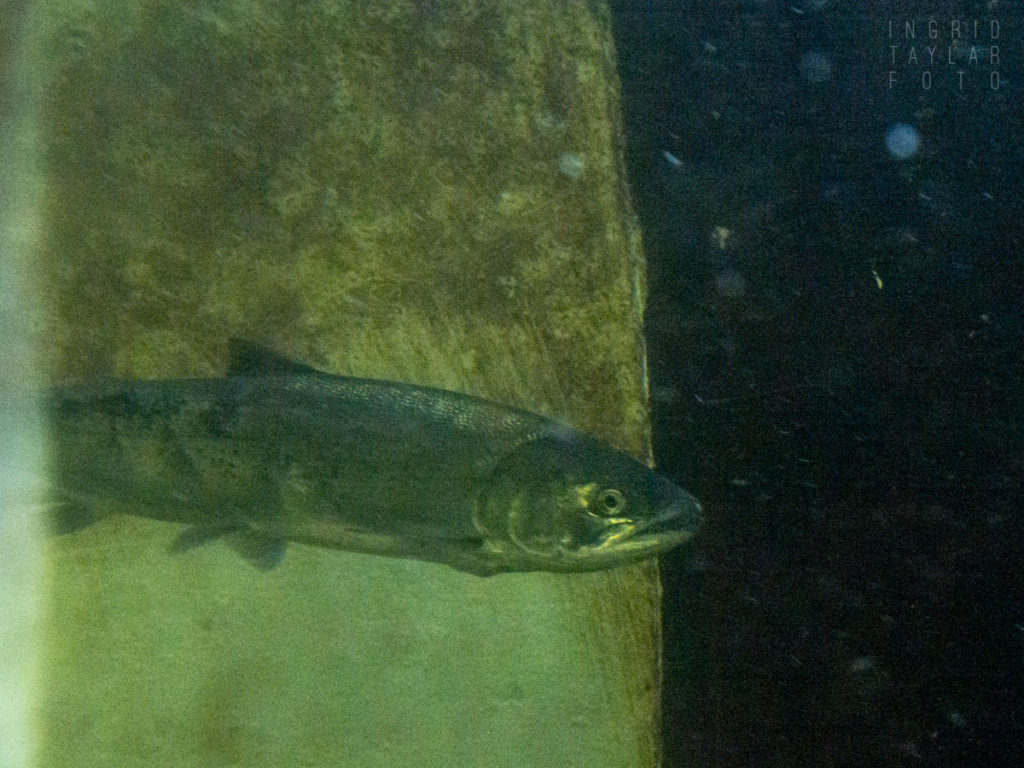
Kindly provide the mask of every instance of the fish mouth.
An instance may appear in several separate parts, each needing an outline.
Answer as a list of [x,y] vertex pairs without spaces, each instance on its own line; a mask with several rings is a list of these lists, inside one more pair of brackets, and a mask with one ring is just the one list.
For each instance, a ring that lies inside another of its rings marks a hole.
[[520,542],[512,540],[531,567],[522,569],[570,572],[603,570],[641,561],[671,550],[689,541],[699,531],[703,518],[701,505],[692,495],[674,486],[670,494],[653,515],[634,518],[625,517],[612,520],[606,519],[604,531],[589,542],[573,547],[562,546],[541,550],[531,549]]
[[637,533],[646,536],[666,534],[682,534],[685,540],[696,534],[700,529],[703,523],[703,510],[698,500],[688,493],[680,490],[675,495],[671,502],[662,509],[658,515],[640,527]]
[[660,509],[656,516],[646,519],[625,521],[606,531],[596,549],[611,552],[640,554],[646,552],[653,554],[671,549],[686,542],[698,532],[703,522],[703,513],[700,503],[690,494],[680,489],[669,503]]

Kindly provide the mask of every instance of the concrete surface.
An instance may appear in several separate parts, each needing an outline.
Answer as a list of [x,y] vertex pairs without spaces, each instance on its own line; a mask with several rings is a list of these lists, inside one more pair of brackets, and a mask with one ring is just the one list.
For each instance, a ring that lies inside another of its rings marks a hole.
[[[642,338],[643,266],[620,163],[617,79],[607,13],[591,2],[515,1],[136,2],[75,0],[40,6],[31,28],[43,80],[38,121],[43,198],[36,278],[43,297],[29,319],[43,381],[220,375],[231,335],[253,339],[326,370],[448,387],[554,415],[640,455],[647,450]],[[46,616],[39,766],[552,766],[655,766],[657,757],[659,627],[656,571],[652,563],[603,574],[473,577],[436,565],[292,546],[279,570],[257,573],[220,542],[174,557],[167,552],[179,529],[122,513],[46,544]]]

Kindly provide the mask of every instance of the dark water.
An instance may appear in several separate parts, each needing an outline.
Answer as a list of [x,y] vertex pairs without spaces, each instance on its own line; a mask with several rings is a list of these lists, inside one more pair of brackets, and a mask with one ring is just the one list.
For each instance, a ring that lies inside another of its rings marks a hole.
[[1017,3],[757,1],[614,1],[629,170],[649,260],[651,294],[647,319],[658,464],[705,503],[709,523],[696,546],[664,561],[666,643],[664,709],[665,766],[1017,765],[1024,737],[1024,522],[1021,518],[1024,313],[1024,179],[1023,10]]

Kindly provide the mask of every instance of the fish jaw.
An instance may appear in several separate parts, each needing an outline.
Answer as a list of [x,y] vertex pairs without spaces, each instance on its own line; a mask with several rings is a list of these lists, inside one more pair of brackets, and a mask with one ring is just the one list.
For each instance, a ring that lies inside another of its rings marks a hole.
[[571,440],[542,438],[522,446],[499,465],[481,497],[473,521],[497,570],[591,571],[612,568],[660,554],[689,541],[700,529],[703,517],[700,504],[692,495],[632,458],[583,435],[571,435]]
[[702,508],[698,501],[686,491],[674,487],[674,500],[651,519],[618,523],[610,527],[597,544],[582,546],[549,564],[549,570],[584,571],[612,568],[654,557],[683,545],[692,539],[700,529],[703,519]]

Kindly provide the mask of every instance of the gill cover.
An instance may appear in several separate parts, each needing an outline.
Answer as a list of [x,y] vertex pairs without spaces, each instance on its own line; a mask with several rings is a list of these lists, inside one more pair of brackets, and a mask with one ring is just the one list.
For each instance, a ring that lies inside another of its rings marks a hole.
[[[580,433],[569,432],[565,435],[545,435],[525,443],[499,462],[477,508],[474,523],[490,548],[521,567],[573,570],[606,567],[631,538],[659,516],[658,507],[669,504],[664,488],[673,486],[640,463]],[[635,545],[630,548],[629,561],[641,554]]]

